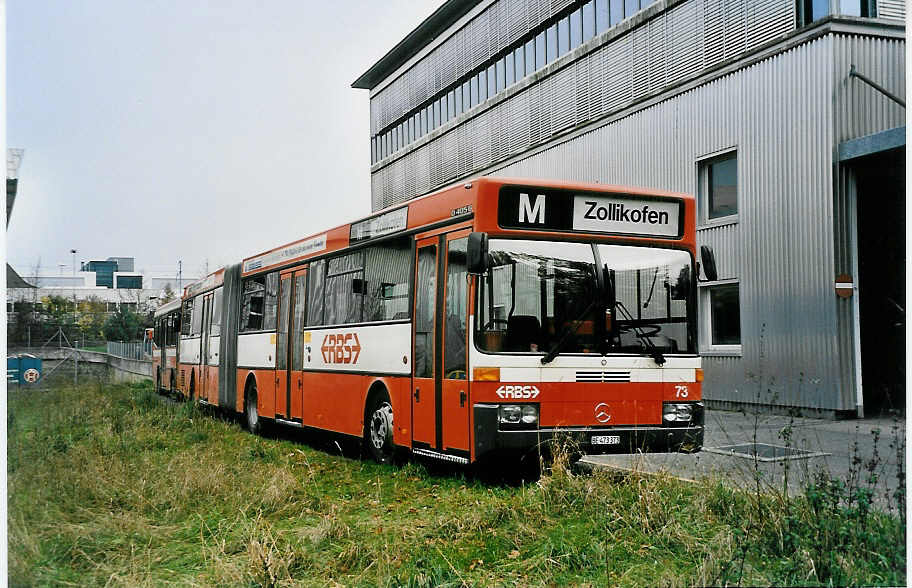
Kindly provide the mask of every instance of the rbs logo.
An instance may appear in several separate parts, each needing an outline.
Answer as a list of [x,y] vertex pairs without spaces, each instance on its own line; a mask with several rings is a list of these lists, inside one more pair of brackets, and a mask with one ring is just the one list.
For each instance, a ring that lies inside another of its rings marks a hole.
[[352,364],[357,363],[361,349],[360,343],[356,333],[338,333],[325,335],[321,346],[321,350],[324,363],[333,364]]
[[496,394],[503,399],[507,398],[518,399],[532,399],[537,397],[540,393],[539,389],[535,386],[531,385],[502,385],[496,390]]

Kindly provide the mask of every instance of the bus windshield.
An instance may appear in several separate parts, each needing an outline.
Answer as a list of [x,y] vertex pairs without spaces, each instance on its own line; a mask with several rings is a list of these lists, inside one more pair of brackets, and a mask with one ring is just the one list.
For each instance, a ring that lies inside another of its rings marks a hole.
[[548,241],[491,239],[489,245],[489,269],[479,282],[476,298],[477,303],[475,339],[481,351],[544,354],[559,348],[559,353],[629,353],[634,354],[671,353],[695,353],[695,297],[691,256],[687,251],[660,248],[617,245],[601,245]]

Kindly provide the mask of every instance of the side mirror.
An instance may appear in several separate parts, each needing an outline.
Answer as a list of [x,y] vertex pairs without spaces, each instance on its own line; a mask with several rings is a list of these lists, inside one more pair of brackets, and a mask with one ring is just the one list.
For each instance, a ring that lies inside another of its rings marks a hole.
[[468,236],[467,249],[467,257],[466,261],[468,274],[482,274],[487,270],[488,244],[488,234],[481,232],[473,232]]
[[711,247],[703,245],[700,249],[702,263],[704,275],[706,276],[707,281],[714,281],[718,280],[718,276],[714,253]]

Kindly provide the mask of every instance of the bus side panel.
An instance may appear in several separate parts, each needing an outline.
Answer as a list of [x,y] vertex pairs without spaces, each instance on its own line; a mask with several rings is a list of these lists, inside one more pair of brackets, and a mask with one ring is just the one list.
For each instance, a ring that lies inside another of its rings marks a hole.
[[275,409],[275,378],[273,369],[258,369],[252,371],[256,380],[257,392],[257,409],[260,416],[268,418],[274,418],[276,414]]
[[394,431],[393,440],[396,445],[407,447],[411,447],[411,434],[410,425],[412,421],[411,382],[411,377],[389,377],[382,380],[387,383],[394,412]]
[[219,395],[218,391],[219,381],[219,374],[220,370],[218,366],[208,366],[206,373],[206,387],[207,401],[212,404],[218,405],[219,401]]
[[240,368],[236,370],[237,385],[235,410],[242,414],[244,410],[245,392],[248,379],[252,376],[256,384],[257,398],[257,412],[260,417],[274,418],[275,414],[274,397],[275,392],[274,369],[256,369]]
[[303,424],[322,429],[357,436],[361,436],[367,387],[371,377],[365,375],[318,372],[303,372]]
[[241,368],[236,370],[236,375],[235,379],[236,383],[236,393],[235,410],[239,413],[244,413],[245,391],[247,381],[247,377],[250,372],[248,369]]

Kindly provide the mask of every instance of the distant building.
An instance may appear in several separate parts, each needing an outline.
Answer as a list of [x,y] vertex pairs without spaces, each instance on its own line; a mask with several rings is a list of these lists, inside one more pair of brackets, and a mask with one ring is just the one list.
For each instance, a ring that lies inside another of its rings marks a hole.
[[142,288],[142,276],[138,274],[132,274],[134,277],[138,275],[139,279],[127,280],[119,281],[115,286],[115,275],[119,272],[131,273],[134,272],[134,258],[130,257],[110,257],[103,261],[91,261],[81,264],[81,272],[95,272],[95,285],[110,288]]

